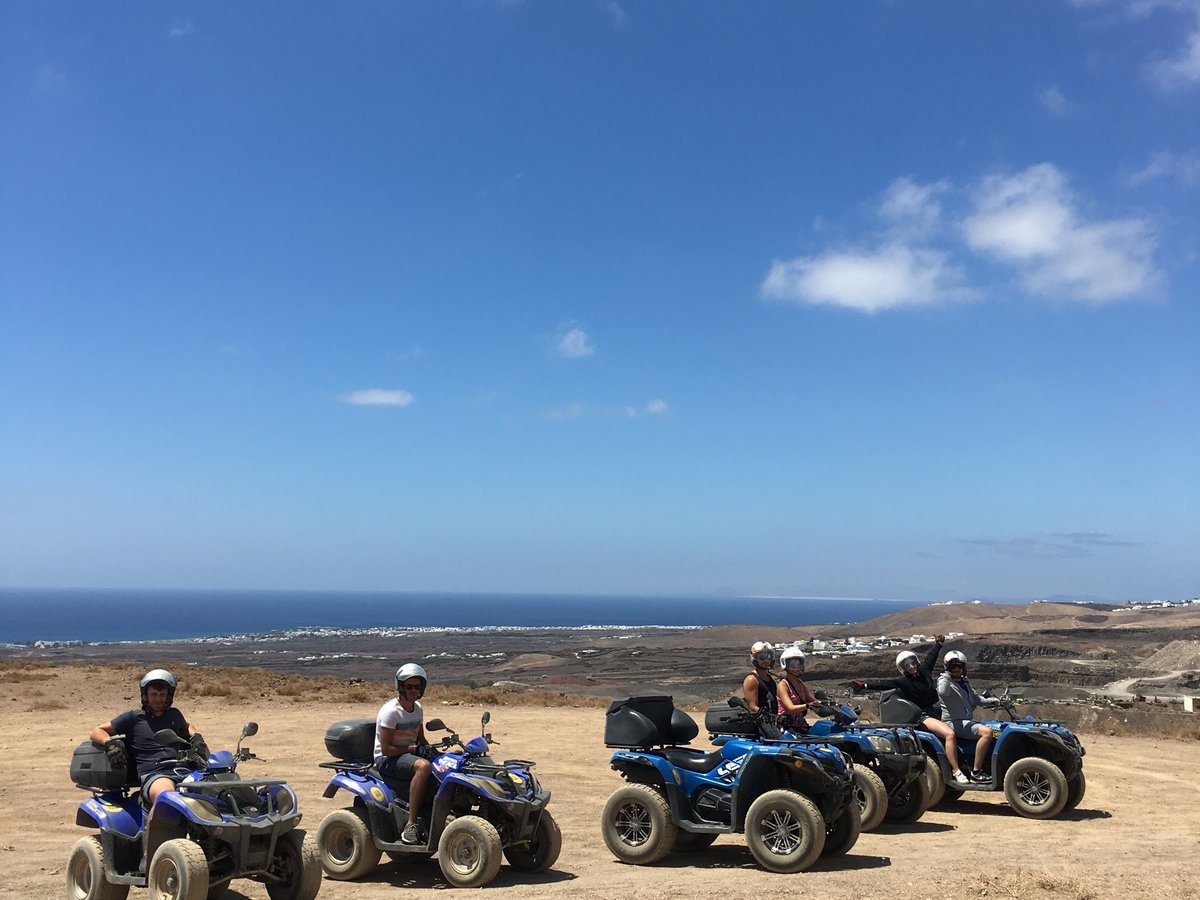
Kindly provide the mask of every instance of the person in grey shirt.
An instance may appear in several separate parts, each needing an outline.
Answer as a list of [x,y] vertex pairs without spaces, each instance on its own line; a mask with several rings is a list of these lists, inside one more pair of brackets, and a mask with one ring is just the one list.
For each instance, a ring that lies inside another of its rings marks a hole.
[[942,719],[952,727],[957,738],[964,741],[976,740],[974,764],[969,777],[978,782],[991,781],[991,775],[982,769],[994,736],[993,729],[985,724],[973,721],[974,712],[977,707],[994,707],[1000,702],[995,698],[982,698],[974,691],[967,677],[966,657],[960,652],[951,650],[945,654],[944,661],[945,669],[938,678],[937,690],[942,707]]

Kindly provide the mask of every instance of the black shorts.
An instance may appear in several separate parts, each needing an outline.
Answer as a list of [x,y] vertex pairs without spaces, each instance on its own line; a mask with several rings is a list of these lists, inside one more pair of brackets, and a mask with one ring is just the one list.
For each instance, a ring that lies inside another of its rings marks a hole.
[[406,753],[396,757],[385,757],[383,761],[377,764],[377,769],[386,781],[397,783],[405,783],[411,780],[414,768],[420,758],[414,754]]
[[140,788],[143,795],[147,795],[151,784],[159,778],[169,778],[173,783],[177,784],[191,772],[190,768],[182,767],[176,762],[172,761],[159,764],[145,774],[140,777],[141,784]]

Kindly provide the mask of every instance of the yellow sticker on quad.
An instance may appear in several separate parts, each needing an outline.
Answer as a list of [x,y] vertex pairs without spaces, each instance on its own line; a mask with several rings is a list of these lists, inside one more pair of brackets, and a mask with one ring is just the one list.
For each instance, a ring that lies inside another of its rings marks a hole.
[[370,789],[370,794],[373,799],[379,802],[383,802],[385,798],[383,791],[378,786],[372,786]]

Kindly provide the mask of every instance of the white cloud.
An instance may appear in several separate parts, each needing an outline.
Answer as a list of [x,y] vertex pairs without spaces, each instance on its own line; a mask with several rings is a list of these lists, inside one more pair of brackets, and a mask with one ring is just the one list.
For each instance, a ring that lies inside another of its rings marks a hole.
[[168,33],[170,38],[179,38],[185,36],[194,32],[194,27],[192,21],[188,21],[184,23],[177,23],[172,26]]
[[406,407],[412,404],[416,398],[408,391],[401,389],[388,389],[373,388],[353,391],[343,395],[339,399],[345,404],[360,406],[389,406]]
[[915,248],[896,242],[875,250],[831,251],[816,257],[801,257],[787,261],[774,261],[761,287],[762,295],[769,299],[816,305],[826,304],[871,312],[906,306],[913,306],[962,297],[960,274],[949,263],[945,253],[927,248]]
[[1186,46],[1175,56],[1156,60],[1148,64],[1146,68],[1147,75],[1152,83],[1159,88],[1166,91],[1193,86],[1200,82],[1200,25],[1194,25],[1186,41]]
[[894,180],[885,191],[877,213],[892,225],[893,232],[911,239],[924,237],[935,231],[941,221],[942,207],[938,198],[948,189],[949,183],[942,181],[922,185],[905,176]]
[[1200,185],[1200,147],[1188,153],[1178,154],[1167,151],[1159,151],[1151,154],[1146,164],[1142,169],[1127,176],[1125,183],[1133,188],[1147,183],[1164,179],[1174,179],[1181,187],[1194,188]]
[[622,6],[614,0],[607,0],[601,6],[609,16],[612,23],[613,27],[618,28],[624,26],[628,18],[628,15]]
[[643,408],[643,414],[655,417],[667,417],[672,414],[672,410],[667,402],[659,398],[655,398],[647,402]]
[[1155,244],[1148,221],[1137,219],[1083,222],[1063,175],[1051,164],[1039,164],[1012,176],[996,175],[985,179],[975,193],[975,212],[963,223],[963,234],[970,248],[1018,268],[1027,290],[1034,294],[1101,303],[1144,295],[1159,280],[1152,260]]
[[595,349],[587,332],[578,327],[572,327],[557,338],[556,351],[562,357],[572,359],[590,357],[594,355]]
[[1073,106],[1067,99],[1061,90],[1057,85],[1051,85],[1039,90],[1036,95],[1039,102],[1050,114],[1056,117],[1065,117],[1073,111]]

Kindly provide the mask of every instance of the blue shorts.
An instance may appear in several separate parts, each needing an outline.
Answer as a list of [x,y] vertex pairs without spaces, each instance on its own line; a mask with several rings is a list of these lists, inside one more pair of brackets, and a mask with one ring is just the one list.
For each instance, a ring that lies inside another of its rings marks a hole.
[[978,738],[981,728],[985,727],[985,723],[976,722],[972,720],[954,720],[949,723],[953,728],[956,737],[965,740],[973,740]]

